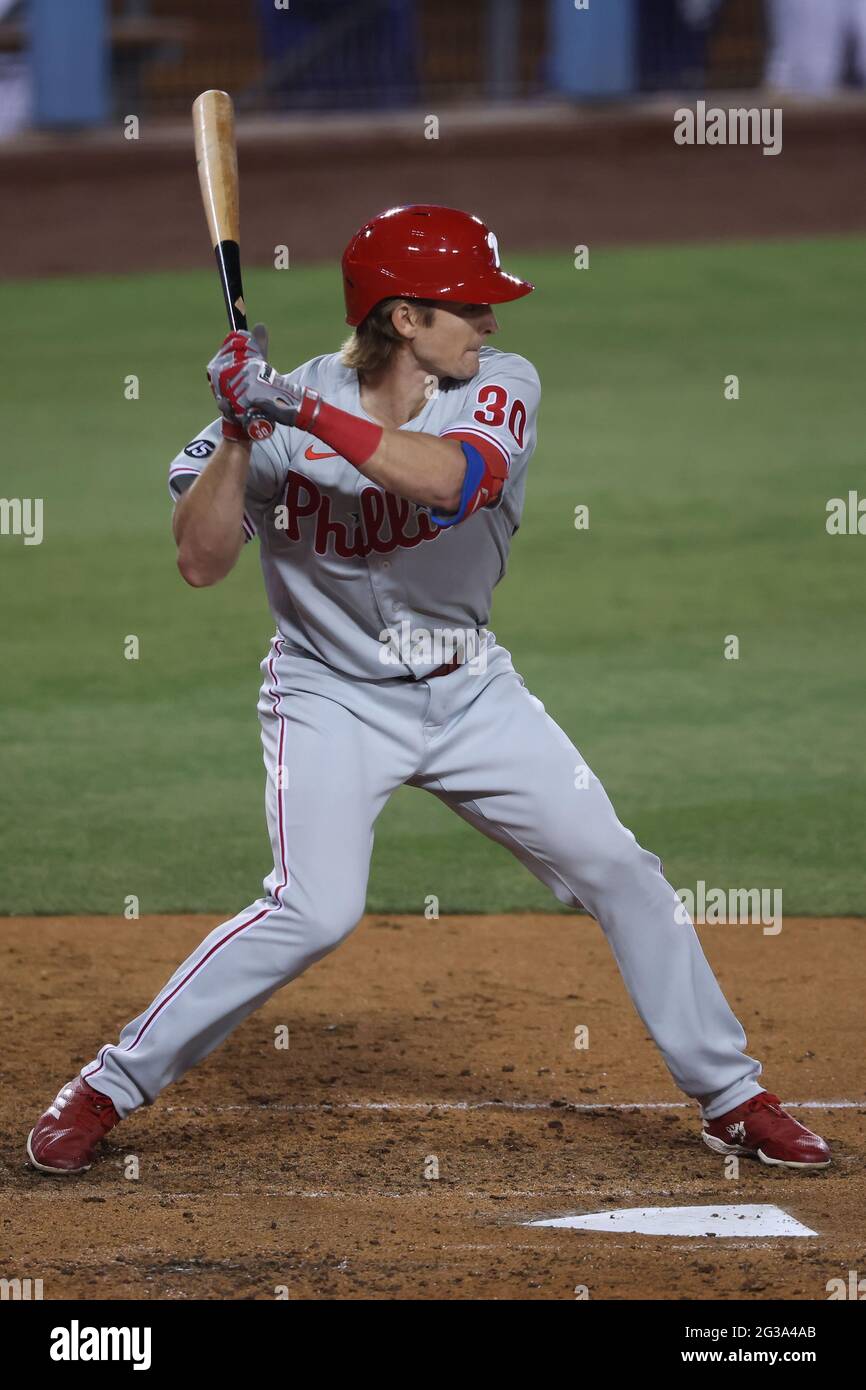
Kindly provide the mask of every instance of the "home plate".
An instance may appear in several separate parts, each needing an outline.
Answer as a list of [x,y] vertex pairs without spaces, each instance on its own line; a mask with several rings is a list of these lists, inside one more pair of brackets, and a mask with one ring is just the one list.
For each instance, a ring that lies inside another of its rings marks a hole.
[[778,1206],[771,1204],[750,1204],[722,1205],[629,1208],[583,1215],[575,1215],[525,1223],[526,1226],[563,1228],[594,1231],[612,1231],[653,1235],[739,1237],[810,1237],[818,1234],[796,1220]]

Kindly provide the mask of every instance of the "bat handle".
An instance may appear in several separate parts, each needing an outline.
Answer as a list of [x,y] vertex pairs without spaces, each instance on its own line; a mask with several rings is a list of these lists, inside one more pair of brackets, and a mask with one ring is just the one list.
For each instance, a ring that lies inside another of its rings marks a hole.
[[[258,412],[249,412],[245,420],[245,429],[250,438],[255,441],[260,441],[268,438],[274,433],[274,423],[266,416]],[[245,314],[237,313],[237,321],[232,325],[235,330],[247,331],[247,319]]]
[[[215,249],[223,288],[229,326],[232,331],[249,331],[241,278],[238,243],[225,241],[218,243]],[[245,422],[246,433],[256,442],[270,437],[274,431],[274,424],[264,415],[253,411]]]

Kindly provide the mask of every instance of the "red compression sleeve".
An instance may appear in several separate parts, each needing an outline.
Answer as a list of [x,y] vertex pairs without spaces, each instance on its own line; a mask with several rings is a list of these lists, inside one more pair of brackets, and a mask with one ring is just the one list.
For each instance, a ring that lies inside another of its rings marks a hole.
[[327,403],[314,391],[305,389],[294,427],[304,430],[330,446],[346,461],[357,467],[366,463],[377,449],[383,434],[383,427]]

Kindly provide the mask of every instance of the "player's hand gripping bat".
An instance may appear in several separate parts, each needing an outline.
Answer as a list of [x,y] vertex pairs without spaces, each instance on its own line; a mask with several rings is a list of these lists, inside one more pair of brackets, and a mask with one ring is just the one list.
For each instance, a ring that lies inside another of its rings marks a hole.
[[[233,104],[227,92],[209,89],[195,99],[192,110],[197,167],[202,199],[226,306],[229,325],[232,330],[247,330],[247,318],[243,292],[240,257],[239,210],[239,188]],[[263,439],[273,432],[273,422],[257,413],[244,423],[251,438]],[[267,344],[261,344],[263,356],[267,355]]]

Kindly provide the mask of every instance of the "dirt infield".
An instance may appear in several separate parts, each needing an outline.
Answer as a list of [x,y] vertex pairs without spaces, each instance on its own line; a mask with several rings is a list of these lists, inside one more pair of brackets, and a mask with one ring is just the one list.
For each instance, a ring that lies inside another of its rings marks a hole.
[[[442,113],[438,140],[424,139],[425,113],[373,118],[324,117],[245,125],[239,134],[244,262],[272,266],[276,244],[288,245],[292,263],[338,259],[350,232],[382,208],[405,202],[432,202],[474,208],[496,227],[501,241],[513,250],[594,247],[615,243],[866,231],[866,186],[858,175],[866,154],[866,107],[786,108],[782,153],[766,158],[758,147],[675,145],[671,110],[595,112],[566,107]],[[138,141],[125,141],[119,130],[99,137],[29,138],[0,148],[0,179],[15,189],[14,214],[0,228],[0,262],[3,277],[194,268],[209,264],[189,127],[166,129],[145,125]]]
[[[825,1299],[827,1280],[866,1270],[864,1154],[866,1116],[860,1048],[866,921],[786,920],[779,937],[764,936],[758,924],[700,927],[707,952],[765,1067],[765,1080],[833,1145],[834,1165],[822,1174],[789,1174],[743,1159],[736,1180],[700,1142],[696,1108],[684,1103],[631,1007],[598,926],[584,917],[368,918],[344,946],[270,1001],[204,1063],[108,1137],[105,1159],[79,1180],[42,1178],[24,1166],[22,1148],[27,1129],[63,1082],[147,1002],[216,918],[6,919],[0,926],[0,952],[12,1002],[5,1029],[0,1121],[2,1277],[42,1278],[45,1298],[193,1299],[353,1298],[572,1299],[580,1285],[595,1299]],[[524,1227],[526,1220],[624,1207],[739,1203],[775,1203],[818,1233],[815,1238],[761,1240],[635,1236]],[[574,1049],[577,1026],[589,1028],[589,1048]],[[274,1045],[281,1026],[288,1027],[288,1049]]]

